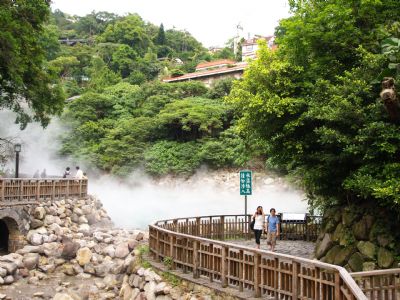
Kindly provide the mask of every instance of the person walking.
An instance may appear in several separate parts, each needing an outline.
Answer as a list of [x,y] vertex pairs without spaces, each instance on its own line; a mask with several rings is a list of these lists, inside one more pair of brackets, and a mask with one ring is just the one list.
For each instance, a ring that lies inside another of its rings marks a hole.
[[254,215],[253,214],[254,226],[254,230],[256,246],[257,249],[260,249],[260,240],[262,233],[265,228],[265,214],[264,214],[262,206],[258,206]]
[[270,247],[270,251],[274,252],[275,251],[276,241],[277,238],[280,234],[280,222],[278,216],[276,216],[276,210],[273,208],[270,209],[270,214],[267,219],[267,226],[266,224],[267,232],[267,243]]

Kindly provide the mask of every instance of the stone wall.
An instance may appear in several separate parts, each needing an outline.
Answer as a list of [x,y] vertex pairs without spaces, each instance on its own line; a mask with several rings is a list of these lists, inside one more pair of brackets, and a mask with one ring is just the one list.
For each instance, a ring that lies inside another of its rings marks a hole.
[[325,210],[323,229],[317,241],[315,252],[316,258],[324,262],[343,266],[351,272],[366,271],[397,267],[400,250],[400,240],[398,230],[400,227],[395,214],[382,208],[362,206],[335,207]]

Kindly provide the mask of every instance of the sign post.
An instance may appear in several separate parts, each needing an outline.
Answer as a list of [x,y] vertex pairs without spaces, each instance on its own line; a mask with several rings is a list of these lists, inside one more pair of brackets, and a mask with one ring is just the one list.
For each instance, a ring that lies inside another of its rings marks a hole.
[[252,194],[252,172],[248,170],[244,170],[240,171],[240,195],[244,195],[245,197],[245,215],[247,219],[247,196]]

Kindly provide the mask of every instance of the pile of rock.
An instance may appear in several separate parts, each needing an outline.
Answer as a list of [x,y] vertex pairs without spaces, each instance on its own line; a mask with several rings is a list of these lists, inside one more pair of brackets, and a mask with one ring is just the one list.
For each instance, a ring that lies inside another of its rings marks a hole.
[[356,207],[348,207],[346,208],[332,208],[327,211],[324,216],[325,222],[322,232],[317,242],[315,253],[316,258],[324,262],[343,266],[350,271],[356,272],[361,271],[368,271],[376,269],[389,268],[398,267],[395,258],[398,247],[385,217],[381,217],[367,213]]

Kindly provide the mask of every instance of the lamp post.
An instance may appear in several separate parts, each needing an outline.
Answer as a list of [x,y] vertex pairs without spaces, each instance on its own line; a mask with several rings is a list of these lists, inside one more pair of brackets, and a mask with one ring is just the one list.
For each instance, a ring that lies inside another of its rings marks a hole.
[[15,174],[15,178],[18,178],[19,176],[19,154],[21,151],[21,144],[18,143],[14,145],[14,150],[16,154],[16,159]]

